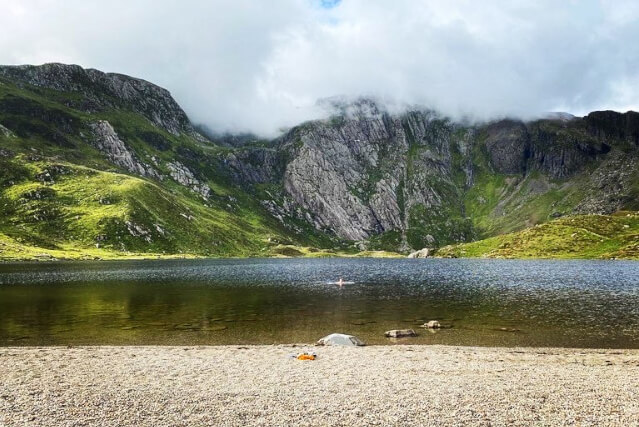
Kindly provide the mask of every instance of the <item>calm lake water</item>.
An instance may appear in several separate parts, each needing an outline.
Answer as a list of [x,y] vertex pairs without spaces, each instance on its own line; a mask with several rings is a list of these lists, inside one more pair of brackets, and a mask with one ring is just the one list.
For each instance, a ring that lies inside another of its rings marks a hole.
[[[313,342],[328,333],[339,332],[354,334],[371,344],[405,343],[471,345],[602,347],[639,348],[639,262],[605,261],[561,261],[370,259],[250,259],[246,260],[197,260],[0,264],[0,345],[161,344],[236,344]],[[420,336],[401,340],[384,338],[384,330],[413,327]],[[417,326],[434,318],[449,328],[430,332]],[[340,277],[355,283],[340,288],[327,283]]]

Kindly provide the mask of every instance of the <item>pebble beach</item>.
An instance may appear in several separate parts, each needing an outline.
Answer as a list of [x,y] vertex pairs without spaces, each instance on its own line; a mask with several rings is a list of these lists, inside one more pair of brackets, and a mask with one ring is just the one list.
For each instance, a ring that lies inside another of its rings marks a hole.
[[[499,348],[403,345],[358,347],[319,347],[299,345],[265,346],[157,347],[0,347],[0,426],[149,426],[206,425],[236,426],[255,425],[532,425],[639,425],[639,350],[597,350],[541,348]],[[303,361],[290,357],[304,351],[316,352],[318,359]]]

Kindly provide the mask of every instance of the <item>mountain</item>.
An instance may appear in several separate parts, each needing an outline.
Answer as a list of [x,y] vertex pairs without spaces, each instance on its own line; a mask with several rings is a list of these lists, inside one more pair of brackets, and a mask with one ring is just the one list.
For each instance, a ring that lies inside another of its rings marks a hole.
[[0,67],[0,180],[2,202],[0,206],[0,256],[6,259],[42,257],[88,258],[142,255],[189,254],[212,256],[248,256],[277,254],[282,244],[333,248],[337,243],[319,233],[290,232],[254,198],[217,171],[227,159],[243,156],[215,143],[196,131],[184,112],[166,90],[139,79],[59,64],[40,66]]
[[[582,118],[557,112],[531,123],[508,119],[483,124],[457,123],[430,110],[415,109],[399,114],[389,112],[373,100],[361,99],[339,105],[332,118],[302,123],[272,141],[248,135],[216,135],[203,127],[194,126],[168,91],[143,80],[71,65],[49,64],[38,66],[0,66],[0,259],[18,259],[49,256],[73,258],[165,255],[246,256],[354,254],[364,250],[408,251],[425,247],[435,248],[502,235],[574,215],[593,214],[596,221],[618,212],[639,210],[639,113],[594,112]],[[460,256],[467,252],[449,248],[441,254]]]
[[379,110],[376,104],[363,100],[352,111],[325,121],[303,124],[283,137],[278,146],[290,159],[282,177],[285,192],[296,204],[312,212],[312,220],[317,228],[326,228],[347,239],[368,241],[365,246],[400,249],[440,246],[454,242],[467,241],[516,230],[568,214],[587,213],[605,214],[638,207],[639,113],[594,112],[583,118],[539,120],[527,123],[513,120],[502,120],[480,126],[455,123],[430,111],[414,111],[395,116]]

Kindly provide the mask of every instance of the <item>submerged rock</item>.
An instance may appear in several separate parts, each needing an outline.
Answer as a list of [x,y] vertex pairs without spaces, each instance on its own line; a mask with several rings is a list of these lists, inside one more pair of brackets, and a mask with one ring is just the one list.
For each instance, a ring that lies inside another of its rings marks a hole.
[[392,330],[385,332],[385,336],[389,338],[413,337],[417,336],[417,333],[412,329],[403,329],[401,330]]
[[422,325],[422,327],[432,329],[438,329],[442,327],[439,321],[435,320],[432,320]]
[[322,338],[316,343],[317,345],[334,346],[364,346],[365,344],[362,340],[354,336],[350,335],[337,333],[333,333]]

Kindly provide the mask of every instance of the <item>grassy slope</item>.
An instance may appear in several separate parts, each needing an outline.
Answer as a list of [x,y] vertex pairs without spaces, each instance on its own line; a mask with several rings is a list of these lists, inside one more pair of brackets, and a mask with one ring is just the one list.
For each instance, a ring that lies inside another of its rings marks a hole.
[[[22,171],[19,181],[12,175],[14,185],[3,188],[2,195],[0,230],[7,246],[0,251],[3,258],[15,258],[17,253],[50,253],[57,257],[74,258],[116,252],[107,257],[127,255],[131,253],[170,254],[186,253],[210,256],[237,256],[256,255],[269,250],[269,239],[274,240],[282,234],[264,224],[264,220],[240,204],[225,209],[208,207],[186,190],[182,193],[169,191],[152,182],[123,174],[102,171],[62,162],[52,165],[49,161],[25,162],[21,155],[13,159],[3,161],[3,171]],[[45,171],[50,171],[54,181],[44,183],[37,178]]]
[[[636,197],[636,189],[630,192],[626,206],[634,211],[620,212],[614,215],[569,215],[587,195],[594,191],[600,191],[592,177],[595,171],[604,174],[615,174],[618,163],[605,161],[598,164],[592,164],[576,175],[562,180],[554,180],[538,172],[529,172],[526,176],[498,174],[489,165],[482,143],[474,146],[473,159],[475,166],[474,184],[465,195],[465,207],[480,240],[470,243],[446,246],[437,252],[438,256],[449,257],[559,258],[614,258],[639,259],[639,219],[631,200]],[[630,170],[632,182],[639,182],[639,170]]]
[[446,257],[526,258],[602,258],[639,259],[639,212],[620,212],[614,215],[578,215],[561,218],[517,232],[497,236],[470,243],[443,247],[437,251],[437,256]]

